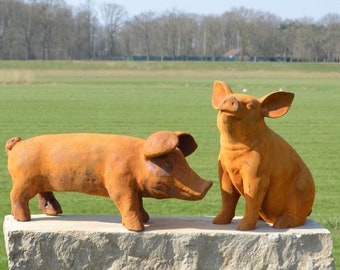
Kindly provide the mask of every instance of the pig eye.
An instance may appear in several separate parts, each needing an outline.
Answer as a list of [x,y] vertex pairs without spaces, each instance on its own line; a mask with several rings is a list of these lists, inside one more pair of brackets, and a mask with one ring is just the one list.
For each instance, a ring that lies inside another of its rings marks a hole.
[[162,176],[166,176],[166,174],[171,174],[173,170],[173,164],[169,160],[162,158],[154,158],[153,160],[152,158],[152,163],[156,165],[157,167],[156,172],[157,170],[156,174]]
[[161,162],[163,163],[159,164],[160,168],[161,168],[166,172],[170,174],[172,172],[173,168],[172,163],[168,161],[164,161],[166,162]]
[[247,103],[246,106],[246,107],[248,110],[255,109],[256,105],[254,101],[251,101]]

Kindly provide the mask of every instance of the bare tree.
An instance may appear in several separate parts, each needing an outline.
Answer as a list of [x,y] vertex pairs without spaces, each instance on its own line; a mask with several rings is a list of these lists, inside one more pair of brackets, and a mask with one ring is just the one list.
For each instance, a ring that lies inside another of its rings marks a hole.
[[85,43],[86,48],[85,57],[88,59],[95,59],[95,42],[96,26],[98,22],[96,15],[94,11],[94,5],[92,1],[93,0],[86,0],[86,2],[81,11],[80,10],[80,15],[79,19],[81,20],[80,24],[77,25],[77,28],[82,32]]
[[156,52],[160,57],[161,61],[163,61],[165,56],[167,56],[168,52],[167,51],[169,36],[168,18],[168,14],[166,13],[157,18],[157,22],[158,22],[155,26],[155,33],[158,38],[158,42],[156,45]]
[[35,38],[39,32],[38,16],[37,7],[37,3],[34,2],[29,4],[23,4],[18,6],[18,14],[17,18],[18,28],[22,37],[22,43],[26,50],[24,58],[28,60],[37,58],[34,50],[35,46],[34,47]]
[[76,13],[74,26],[73,47],[72,58],[81,59],[95,59],[96,54],[95,53],[96,32],[98,25],[98,21],[96,16],[93,10],[94,10],[91,0],[87,0],[85,5]]
[[221,20],[223,35],[221,38],[221,42],[223,43],[224,53],[230,50],[235,49],[239,49],[240,45],[239,44],[239,35],[238,30],[234,28],[235,23],[233,17],[234,16],[229,16],[229,13],[225,13],[225,14],[221,16]]
[[309,37],[311,48],[311,60],[316,62],[323,61],[321,60],[326,58],[325,53],[323,45],[326,42],[325,35],[324,27],[321,25],[312,24],[313,25],[309,26],[309,31],[311,34]]
[[187,60],[189,56],[193,54],[194,50],[194,43],[195,37],[198,33],[198,23],[194,15],[182,13],[179,19],[179,21],[180,41],[179,42],[180,46],[178,50],[180,55],[185,56]]
[[299,21],[299,25],[297,29],[297,34],[295,43],[294,48],[294,58],[298,59],[301,61],[317,61],[321,55],[321,51],[320,51],[323,37],[319,35],[321,30],[310,18],[305,18]]
[[205,16],[202,20],[201,25],[201,29],[203,40],[202,39],[203,47],[203,55],[206,56],[211,56],[213,61],[214,59],[215,61],[216,56],[225,54],[224,53],[223,38],[224,38],[223,31],[223,22],[220,16],[216,16],[210,15],[209,16]]
[[279,27],[280,41],[279,47],[281,51],[281,56],[283,57],[284,61],[288,61],[288,59],[291,63],[293,61],[294,51],[294,46],[296,41],[298,24],[294,21],[288,20],[281,22]]
[[324,27],[325,41],[327,41],[323,44],[322,44],[325,51],[326,57],[326,61],[330,62],[339,61],[340,61],[340,15],[335,13],[333,14],[328,14],[323,17],[320,21],[321,25],[325,26]]
[[175,60],[180,56],[188,57],[192,53],[194,36],[196,33],[197,24],[193,16],[176,10],[171,11],[166,13],[162,16],[157,19],[157,24],[159,38],[156,38],[161,42],[157,43],[161,46],[161,54],[170,57]]
[[75,59],[112,59],[116,56],[125,56],[140,55],[140,59],[150,60],[151,55],[161,59],[186,60],[193,56],[207,56],[214,59],[232,49],[240,49],[240,60],[245,60],[256,56],[273,60],[281,58],[293,61],[340,61],[340,14],[328,14],[318,21],[308,18],[303,18],[295,20],[283,20],[272,14],[245,8],[237,8],[220,15],[204,15],[190,14],[175,10],[165,12],[157,16],[151,11],[142,13],[128,20],[126,18],[126,11],[124,7],[114,4],[108,4],[101,6],[101,20],[97,19],[95,6],[93,0],[84,0],[85,4],[76,9],[66,5],[63,0],[0,0],[0,59]]
[[[42,0],[37,4],[38,14],[38,22],[40,26],[41,30],[39,34],[40,34],[41,51],[41,57],[43,60],[48,59],[54,59],[53,52],[54,48],[60,43],[58,39],[60,33],[56,32],[57,25],[61,22],[61,18],[57,15],[60,15],[59,11],[65,3],[59,0]],[[64,33],[67,29],[62,29]]]
[[62,6],[56,10],[56,18],[54,28],[54,37],[53,48],[54,50],[53,59],[70,59],[72,54],[72,37],[74,33],[74,27],[73,14],[72,10],[64,6]]
[[111,60],[112,59],[114,55],[116,47],[115,44],[117,35],[124,25],[126,16],[127,16],[127,12],[125,8],[122,6],[115,4],[104,4],[101,8],[102,17],[104,22],[105,37],[107,40],[108,52],[108,56]]
[[274,15],[270,13],[264,12],[255,12],[252,23],[253,29],[253,33],[250,38],[251,42],[249,51],[250,55],[263,57],[261,58],[266,59],[274,58],[280,56],[281,51],[280,37],[280,31],[279,33],[280,25],[280,20]]
[[180,27],[179,16],[178,11],[174,10],[170,12],[169,12],[164,16],[163,21],[161,32],[161,36],[160,40],[164,41],[163,42],[163,50],[167,56],[171,56],[172,60],[176,60],[180,53],[179,51],[180,49],[180,32],[179,32],[181,25]]
[[18,57],[15,53],[15,44],[19,43],[21,42],[16,42],[17,34],[16,36],[17,29],[15,12],[20,8],[17,7],[22,5],[22,3],[15,1],[8,0],[4,0],[0,2],[0,59],[12,59]]
[[125,50],[124,49],[123,54],[127,55],[129,58],[132,57],[134,51],[134,47],[133,43],[134,37],[133,32],[134,34],[134,30],[131,24],[130,23],[126,23],[122,28],[119,34],[119,35],[123,42]]
[[237,31],[237,35],[238,35],[237,39],[240,41],[238,41],[241,51],[241,58],[240,56],[241,61],[245,61],[245,56],[248,55],[249,57],[250,44],[250,40],[251,36],[254,32],[254,27],[252,23],[254,16],[254,12],[253,10],[242,7],[241,8],[233,9],[230,13],[226,13],[225,16],[229,16],[231,17],[233,22],[233,26]]
[[145,51],[148,62],[150,60],[151,52],[151,38],[155,23],[155,13],[151,11],[135,16],[131,24],[135,31],[135,34],[139,34],[142,35],[142,39],[144,43],[146,51]]

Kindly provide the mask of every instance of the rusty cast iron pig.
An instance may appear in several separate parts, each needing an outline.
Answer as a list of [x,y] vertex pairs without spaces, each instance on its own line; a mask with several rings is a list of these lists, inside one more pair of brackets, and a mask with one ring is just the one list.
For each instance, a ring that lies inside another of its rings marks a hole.
[[266,125],[263,117],[277,118],[286,114],[290,107],[294,97],[293,93],[278,91],[267,95],[261,98],[257,98],[243,94],[234,94],[227,84],[217,81],[214,84],[212,99],[212,106],[218,110],[217,125],[220,132],[220,151],[218,159],[219,176],[222,199],[222,206],[221,210],[214,220],[214,224],[225,224],[230,223],[235,214],[235,208],[241,194],[245,199],[245,214],[238,226],[238,230],[253,230],[260,216],[266,223],[272,223],[274,228],[288,228],[303,225],[311,211],[315,195],[315,188],[313,179],[310,171],[295,150],[282,138]]
[[8,157],[8,169],[13,181],[13,186],[10,194],[13,217],[19,221],[26,221],[30,220],[29,200],[37,194],[41,210],[48,215],[56,215],[62,213],[61,208],[52,191],[70,191],[109,197],[113,200],[121,215],[123,225],[129,230],[141,232],[144,228],[144,223],[149,220],[148,214],[143,207],[142,197],[152,197],[157,199],[172,198],[187,200],[201,200],[205,195],[213,183],[203,179],[191,169],[186,161],[185,157],[195,151],[197,145],[193,137],[189,133],[161,131],[150,135],[146,140],[128,136],[97,134],[72,134],[44,135],[22,140],[18,137],[10,139],[5,146]]

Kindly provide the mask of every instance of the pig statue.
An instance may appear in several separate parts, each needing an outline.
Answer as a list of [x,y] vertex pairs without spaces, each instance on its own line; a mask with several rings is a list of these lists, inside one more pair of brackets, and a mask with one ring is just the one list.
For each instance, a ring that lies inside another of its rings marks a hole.
[[261,98],[257,98],[243,94],[234,94],[227,84],[216,80],[214,84],[212,99],[212,106],[218,111],[217,124],[220,134],[220,151],[218,159],[218,165],[222,205],[220,212],[214,219],[215,224],[229,224],[235,215],[235,209],[240,196],[243,195],[245,199],[245,213],[237,228],[241,230],[251,230],[255,228],[259,217],[268,223],[273,224],[273,227],[281,229],[303,225],[311,211],[315,195],[315,188],[312,176],[308,168],[293,148],[283,139],[265,124],[264,117],[275,118],[283,116],[289,109],[294,97],[293,93],[279,91],[271,93]]
[[195,151],[197,145],[194,139],[190,134],[179,132],[159,131],[149,136],[146,140],[129,136],[96,134],[72,134],[44,135],[22,140],[18,137],[10,139],[5,146],[8,157],[8,169],[12,178],[13,184],[10,195],[13,217],[19,221],[30,221],[29,200],[37,194],[41,211],[49,215],[59,215],[62,210],[52,191],[70,191],[102,196],[110,197],[120,212],[122,219],[122,224],[130,231],[142,231],[149,218],[148,214],[143,207],[142,197],[152,197],[157,199],[174,198],[186,200],[201,200],[205,195],[213,183],[203,179],[191,169],[186,161],[185,157]]

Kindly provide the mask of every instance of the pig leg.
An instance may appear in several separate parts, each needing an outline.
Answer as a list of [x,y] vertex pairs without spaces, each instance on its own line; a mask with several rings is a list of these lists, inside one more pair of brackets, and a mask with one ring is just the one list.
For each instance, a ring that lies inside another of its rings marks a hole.
[[145,209],[144,208],[143,203],[141,195],[140,198],[141,211],[142,215],[142,221],[145,223],[149,221],[149,216]]
[[255,200],[248,195],[245,194],[245,213],[243,218],[240,222],[237,227],[238,230],[244,231],[251,230],[255,229],[257,221],[259,220],[260,207],[256,200]]
[[120,212],[122,219],[122,223],[128,230],[133,231],[144,231],[144,224],[142,219],[143,217],[141,201],[140,195],[136,192],[128,192],[118,195],[114,194],[110,194],[111,199],[113,200],[117,207]]
[[287,214],[284,214],[277,219],[273,225],[273,228],[279,229],[283,229],[288,228],[300,226],[304,224],[306,220],[306,218],[304,217],[299,217]]
[[[307,216],[309,216],[311,212],[315,194],[315,188],[313,180],[309,171],[306,167],[305,170],[304,175],[296,174],[294,179],[292,181],[291,189],[288,193],[289,195],[286,200],[287,202],[283,214],[276,219],[272,227],[281,229],[286,228],[294,227],[303,225],[306,221]],[[303,164],[300,166],[304,167]]]
[[216,224],[229,224],[235,215],[235,212],[236,206],[240,196],[239,192],[236,189],[232,184],[230,179],[227,173],[225,171],[223,174],[221,167],[219,166],[220,183],[220,187],[222,199],[222,207],[218,215],[214,218],[213,223]]
[[262,178],[244,178],[243,183],[245,202],[245,213],[243,218],[238,225],[237,229],[242,231],[251,230],[255,229],[257,221],[259,220],[261,207],[263,201],[267,190],[265,183],[268,182]]
[[29,191],[31,190],[20,187],[13,186],[13,187],[10,194],[11,204],[12,209],[11,212],[14,218],[15,219],[19,221],[29,221],[31,218],[29,207],[29,200],[34,197],[37,194]]
[[62,209],[59,203],[54,196],[53,192],[41,192],[37,194],[37,195],[39,202],[39,207],[42,211],[45,214],[54,216],[62,213]]

